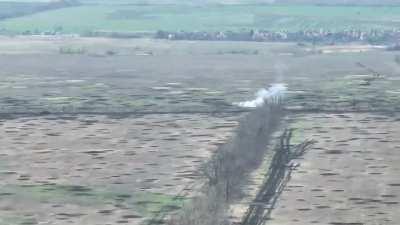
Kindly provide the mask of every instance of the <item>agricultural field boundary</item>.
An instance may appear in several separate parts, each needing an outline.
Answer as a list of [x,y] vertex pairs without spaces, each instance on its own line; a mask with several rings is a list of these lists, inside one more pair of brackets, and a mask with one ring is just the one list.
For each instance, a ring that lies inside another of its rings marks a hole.
[[247,114],[241,120],[234,136],[227,142],[219,147],[214,156],[209,161],[205,163],[201,169],[203,175],[207,180],[200,195],[191,199],[176,214],[170,216],[162,215],[149,222],[154,225],[164,219],[167,224],[174,225],[200,224],[205,225],[211,225],[220,224],[229,220],[227,212],[229,204],[240,198],[244,182],[249,173],[258,167],[262,162],[263,156],[269,149],[266,147],[271,140],[272,135],[280,125],[280,120],[284,114],[281,105],[266,105]]

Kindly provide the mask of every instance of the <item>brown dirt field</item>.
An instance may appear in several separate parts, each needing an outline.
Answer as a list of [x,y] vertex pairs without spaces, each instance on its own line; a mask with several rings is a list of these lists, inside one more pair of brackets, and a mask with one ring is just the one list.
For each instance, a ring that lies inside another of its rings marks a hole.
[[400,180],[398,175],[400,171],[399,161],[400,157],[400,142],[399,115],[388,115],[364,114],[312,114],[300,115],[292,117],[292,127],[297,128],[295,139],[311,138],[318,141],[313,147],[303,158],[298,160],[300,167],[292,173],[292,177],[282,194],[275,208],[272,212],[272,218],[265,223],[275,225],[285,224],[302,225],[309,224],[342,225],[349,224],[376,225],[396,224],[400,218],[398,212],[400,201]]
[[[125,40],[73,38],[56,40],[40,38],[3,38],[0,47],[0,113],[19,113],[34,112],[39,113],[44,111],[72,113],[95,112],[105,113],[116,112],[162,112],[195,111],[210,112],[215,111],[238,110],[232,103],[253,98],[258,89],[263,88],[272,83],[287,83],[290,90],[288,101],[289,106],[303,109],[318,108],[330,110],[398,110],[400,103],[398,95],[400,82],[399,76],[400,66],[395,60],[397,52],[389,52],[377,49],[365,52],[349,53],[319,54],[309,53],[306,47],[301,47],[294,44],[234,42],[202,42],[149,40],[145,39]],[[358,61],[371,67],[383,76],[379,79],[374,80],[370,71],[357,66]],[[81,54],[61,54],[58,49],[63,47],[88,50]],[[370,85],[365,86],[365,79],[373,79]],[[106,55],[110,51],[116,52],[112,55]],[[364,75],[358,77],[351,75]]]
[[227,141],[237,124],[237,117],[229,115],[221,117],[212,117],[208,115],[147,115],[149,116],[114,119],[101,116],[66,118],[46,117],[21,118],[13,120],[0,121],[0,162],[1,195],[0,208],[0,224],[14,221],[17,225],[27,220],[37,224],[112,224],[118,223],[135,224],[152,215],[169,203],[172,207],[180,207],[181,203],[173,200],[173,196],[180,195],[188,197],[195,195],[199,191],[203,181],[198,170],[199,166],[208,159],[218,146]]
[[[252,99],[257,90],[275,82],[288,83],[289,91],[286,100],[288,107],[302,110],[395,111],[400,109],[400,66],[394,59],[399,53],[373,49],[363,52],[335,52],[331,54],[314,54],[295,44],[230,42],[209,42],[93,39],[71,38],[63,39],[8,37],[0,40],[0,179],[0,224],[137,224],[163,210],[168,212],[177,209],[183,204],[183,200],[174,198],[177,193],[192,195],[198,191],[198,167],[209,158],[217,146],[228,139],[243,114],[230,112],[239,109],[231,103]],[[292,183],[284,193],[270,223],[275,224],[322,224],[352,222],[391,224],[388,220],[396,221],[397,193],[396,159],[398,146],[397,121],[389,117],[378,119],[371,114],[348,114],[342,115],[307,114],[293,117],[294,125],[300,128],[295,141],[301,141],[310,136],[319,142],[305,157],[299,170],[294,173]],[[247,187],[249,196],[231,210],[243,212],[243,204],[250,202],[265,173],[261,168],[253,174]],[[382,77],[365,86],[364,80],[372,77],[371,72],[357,66],[358,61],[381,73]],[[65,47],[74,50],[85,49],[84,53],[63,54],[59,49]],[[30,117],[39,113],[43,114],[39,117]]]

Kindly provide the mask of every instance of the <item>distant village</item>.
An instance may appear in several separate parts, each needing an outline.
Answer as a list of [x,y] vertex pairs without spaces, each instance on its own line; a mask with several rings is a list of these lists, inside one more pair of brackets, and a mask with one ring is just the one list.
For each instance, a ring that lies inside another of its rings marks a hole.
[[[32,36],[42,36],[58,38],[67,37],[98,37],[119,38],[123,39],[130,38],[149,38],[173,40],[224,41],[244,41],[267,42],[296,42],[299,44],[306,43],[330,45],[348,43],[360,43],[392,46],[392,50],[400,50],[400,29],[386,30],[375,29],[369,31],[355,30],[347,30],[334,32],[322,29],[318,30],[290,31],[245,30],[237,31],[221,31],[215,32],[197,31],[193,32],[183,31],[164,31],[160,30],[154,33],[150,32],[127,32],[105,31],[100,30],[87,32],[83,34],[65,34],[61,26],[49,31],[28,30],[21,33],[21,35]],[[0,35],[9,35],[8,31],[0,28]]]
[[400,43],[400,29],[386,30],[373,30],[367,31],[355,30],[348,30],[336,32],[329,31],[322,29],[318,30],[310,30],[293,32],[285,31],[271,31],[261,30],[239,31],[213,32],[188,32],[182,31],[176,32],[158,31],[155,36],[157,39],[181,40],[202,40],[225,41],[248,41],[271,42],[299,42],[320,43],[329,44],[355,42],[363,42],[373,44],[395,44]]

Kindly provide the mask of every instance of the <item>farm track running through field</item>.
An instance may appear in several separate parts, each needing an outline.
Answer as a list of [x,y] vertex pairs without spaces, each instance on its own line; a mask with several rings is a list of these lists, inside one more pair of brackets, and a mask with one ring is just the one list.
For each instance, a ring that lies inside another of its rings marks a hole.
[[[102,112],[98,111],[88,112],[50,112],[46,111],[40,112],[0,112],[0,118],[10,118],[27,117],[50,116],[59,116],[64,117],[85,115],[89,116],[102,115],[113,117],[123,117],[149,115],[182,114],[222,114],[234,114],[247,113],[252,111],[252,109],[242,108],[244,109],[222,110],[195,110],[173,111],[141,111],[119,112]],[[346,110],[316,109],[286,109],[285,112],[289,114],[300,114],[317,113],[332,114],[355,113],[382,113],[386,114],[395,113],[399,113],[400,110],[376,110],[372,109],[352,110]]]
[[72,112],[74,113],[68,112],[46,112],[48,111],[40,112],[17,112],[13,113],[9,112],[5,113],[0,113],[0,118],[10,118],[27,117],[50,116],[70,117],[71,116],[92,116],[101,115],[113,117],[123,117],[149,115],[155,115],[178,114],[233,114],[251,112],[247,109],[240,109],[238,110],[219,110],[211,111],[207,110],[189,111],[191,110],[183,111],[143,111],[121,112]]
[[265,221],[269,219],[271,213],[279,197],[286,185],[290,180],[292,171],[298,166],[291,161],[302,156],[314,142],[311,140],[307,140],[297,146],[293,146],[289,143],[292,136],[292,130],[285,130],[279,139],[279,142],[275,149],[275,153],[268,171],[265,181],[257,195],[254,201],[249,207],[242,220],[242,225],[263,225]]

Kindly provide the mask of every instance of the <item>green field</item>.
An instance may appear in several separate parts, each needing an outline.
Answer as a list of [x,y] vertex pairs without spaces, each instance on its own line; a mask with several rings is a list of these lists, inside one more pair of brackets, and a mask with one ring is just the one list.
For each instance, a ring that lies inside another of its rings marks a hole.
[[86,5],[49,11],[21,17],[4,20],[0,22],[0,29],[9,33],[20,33],[28,31],[52,31],[56,28],[64,33],[78,33],[82,34],[93,31],[148,32],[153,32],[159,30],[176,31],[180,30],[189,31],[219,31],[249,29],[284,30],[295,31],[309,29],[328,29],[332,31],[339,31],[352,28],[365,30],[376,29],[392,29],[400,26],[400,6],[396,7],[341,6],[259,5],[206,5],[200,6],[184,5],[99,5]]
[[74,2],[74,0],[61,0],[57,1],[41,0],[34,0],[30,1],[26,0],[9,0],[11,1],[0,0],[0,21],[5,19],[21,17],[49,10],[60,9],[66,7],[74,6],[78,5],[78,2]]
[[0,19],[12,17],[16,16],[20,16],[33,13],[38,10],[38,8],[44,5],[44,3],[40,2],[1,2],[0,0]]

